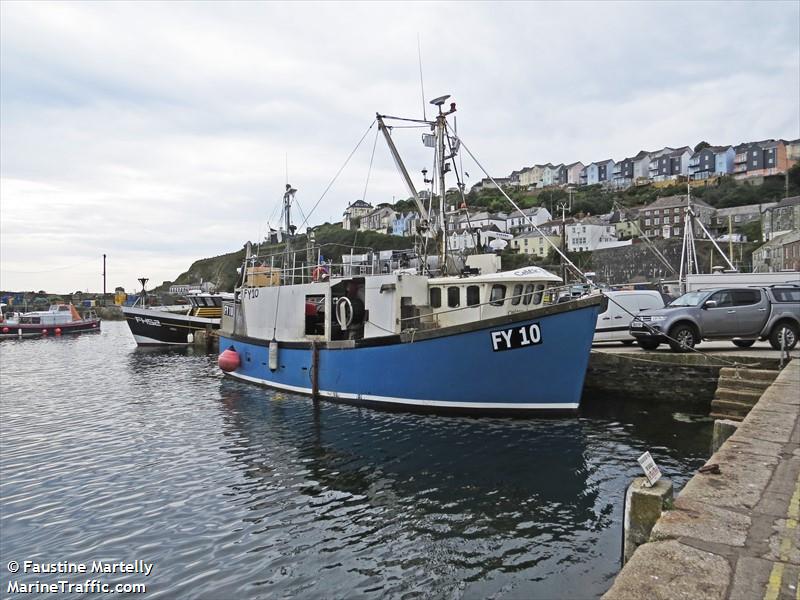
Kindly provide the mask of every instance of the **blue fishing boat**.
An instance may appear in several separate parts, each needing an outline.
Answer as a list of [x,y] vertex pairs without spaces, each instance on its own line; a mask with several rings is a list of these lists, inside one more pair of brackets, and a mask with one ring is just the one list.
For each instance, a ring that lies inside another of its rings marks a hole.
[[[382,115],[376,119],[420,212],[419,243],[412,251],[342,253],[338,262],[322,260],[323,248],[292,249],[291,237],[282,253],[264,257],[249,246],[233,301],[224,303],[220,332],[220,366],[229,377],[329,400],[397,409],[501,414],[540,411],[570,412],[578,409],[601,296],[559,302],[563,279],[536,266],[502,272],[499,255],[473,255],[462,261],[447,249],[444,206],[445,174],[453,169],[460,141],[450,131],[445,118],[456,109],[442,109],[446,96],[433,101],[440,111],[435,121],[429,121],[433,134],[424,143],[436,149],[438,176],[424,182],[437,182],[427,198],[441,197],[438,215],[422,201],[398,155]],[[296,190],[287,185],[283,204],[286,232],[291,232],[290,209]],[[427,255],[431,240],[436,242],[438,256]]]

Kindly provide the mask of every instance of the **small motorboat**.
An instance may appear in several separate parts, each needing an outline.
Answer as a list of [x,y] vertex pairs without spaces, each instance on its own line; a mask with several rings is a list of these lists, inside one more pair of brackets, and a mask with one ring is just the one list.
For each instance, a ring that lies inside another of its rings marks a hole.
[[82,317],[73,304],[52,304],[47,311],[35,311],[7,316],[0,321],[0,339],[40,337],[45,336],[56,336],[100,330],[100,319],[94,311],[88,311]]

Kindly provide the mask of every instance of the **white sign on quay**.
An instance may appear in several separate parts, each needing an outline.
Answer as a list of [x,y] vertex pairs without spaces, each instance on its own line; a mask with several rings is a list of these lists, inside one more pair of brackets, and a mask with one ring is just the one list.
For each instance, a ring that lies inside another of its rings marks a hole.
[[637,459],[642,468],[648,481],[648,487],[652,487],[661,477],[661,473],[648,450]]

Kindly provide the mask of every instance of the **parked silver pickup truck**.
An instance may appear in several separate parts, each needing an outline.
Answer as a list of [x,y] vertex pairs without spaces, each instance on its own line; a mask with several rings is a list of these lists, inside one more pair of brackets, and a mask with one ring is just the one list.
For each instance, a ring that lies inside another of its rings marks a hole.
[[702,340],[730,339],[738,347],[751,347],[756,341],[768,339],[773,348],[779,349],[783,346],[791,350],[797,343],[800,330],[800,286],[783,284],[767,287],[733,288],[717,288],[690,292],[676,299],[662,309],[648,311],[646,315],[638,315],[631,323],[629,331],[643,349],[654,349],[666,341],[674,352],[687,352]]

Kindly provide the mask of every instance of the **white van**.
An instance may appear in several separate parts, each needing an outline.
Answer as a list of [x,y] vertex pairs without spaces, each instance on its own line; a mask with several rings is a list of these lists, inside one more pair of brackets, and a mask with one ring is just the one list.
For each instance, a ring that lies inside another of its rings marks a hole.
[[618,341],[628,345],[633,344],[635,340],[629,333],[629,325],[633,318],[630,313],[634,315],[643,310],[664,308],[665,304],[660,292],[649,290],[634,290],[632,291],[604,291],[603,295],[608,297],[603,300],[597,320],[593,343]]

